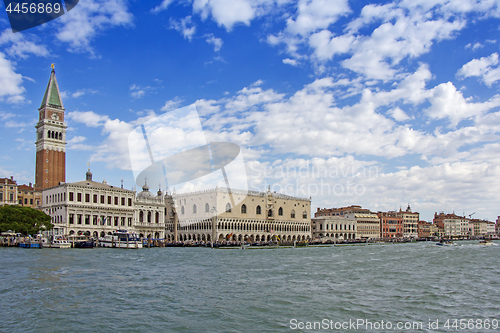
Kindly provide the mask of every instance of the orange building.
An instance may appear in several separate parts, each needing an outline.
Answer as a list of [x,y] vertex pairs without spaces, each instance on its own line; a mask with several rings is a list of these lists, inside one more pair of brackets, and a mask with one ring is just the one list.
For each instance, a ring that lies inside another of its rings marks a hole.
[[403,238],[403,218],[397,214],[394,210],[389,212],[378,212],[377,214],[380,219],[380,226],[381,238]]

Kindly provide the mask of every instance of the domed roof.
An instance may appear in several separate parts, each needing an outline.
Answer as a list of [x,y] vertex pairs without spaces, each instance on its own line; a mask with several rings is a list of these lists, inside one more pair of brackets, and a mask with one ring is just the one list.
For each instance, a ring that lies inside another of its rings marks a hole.
[[152,193],[150,192],[149,191],[149,187],[145,180],[145,183],[142,188],[143,191],[138,194],[137,198],[140,199],[153,199],[154,197]]

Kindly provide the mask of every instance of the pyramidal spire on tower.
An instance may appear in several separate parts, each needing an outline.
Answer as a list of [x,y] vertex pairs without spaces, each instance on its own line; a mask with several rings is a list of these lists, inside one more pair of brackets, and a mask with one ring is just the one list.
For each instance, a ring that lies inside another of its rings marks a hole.
[[45,93],[40,107],[48,106],[56,108],[64,109],[58,86],[54,68],[54,63],[51,66],[52,69],[48,84]]

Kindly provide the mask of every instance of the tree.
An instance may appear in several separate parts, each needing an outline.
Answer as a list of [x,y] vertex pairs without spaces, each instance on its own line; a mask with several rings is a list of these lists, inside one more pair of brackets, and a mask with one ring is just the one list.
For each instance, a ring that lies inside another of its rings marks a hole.
[[51,222],[51,217],[41,211],[32,208],[15,205],[6,205],[1,207],[0,208],[0,231],[3,232],[9,230],[27,235],[32,235],[36,234],[41,230],[51,230],[54,226]]

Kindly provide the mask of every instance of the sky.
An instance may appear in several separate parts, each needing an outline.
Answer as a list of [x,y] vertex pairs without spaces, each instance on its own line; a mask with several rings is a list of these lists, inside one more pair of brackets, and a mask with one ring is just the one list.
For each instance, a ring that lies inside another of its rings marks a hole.
[[[39,107],[54,63],[67,119],[66,182],[83,181],[89,164],[95,179],[133,189],[137,173],[129,156],[128,137],[139,126],[182,108],[195,106],[203,134],[198,143],[227,142],[240,146],[247,189],[259,191],[270,189],[279,193],[312,199],[312,209],[360,205],[375,212],[411,208],[428,222],[436,211],[495,221],[500,212],[500,19],[500,0],[407,0],[388,2],[309,0],[173,0],[137,1],[115,0],[81,0],[70,12],[46,24],[13,34],[4,8],[0,3],[0,177],[14,177],[19,184],[34,182],[35,148],[35,127]],[[186,142],[194,138],[181,129],[167,142]],[[199,189],[194,179],[186,188]],[[149,183],[153,192],[159,187]]]

